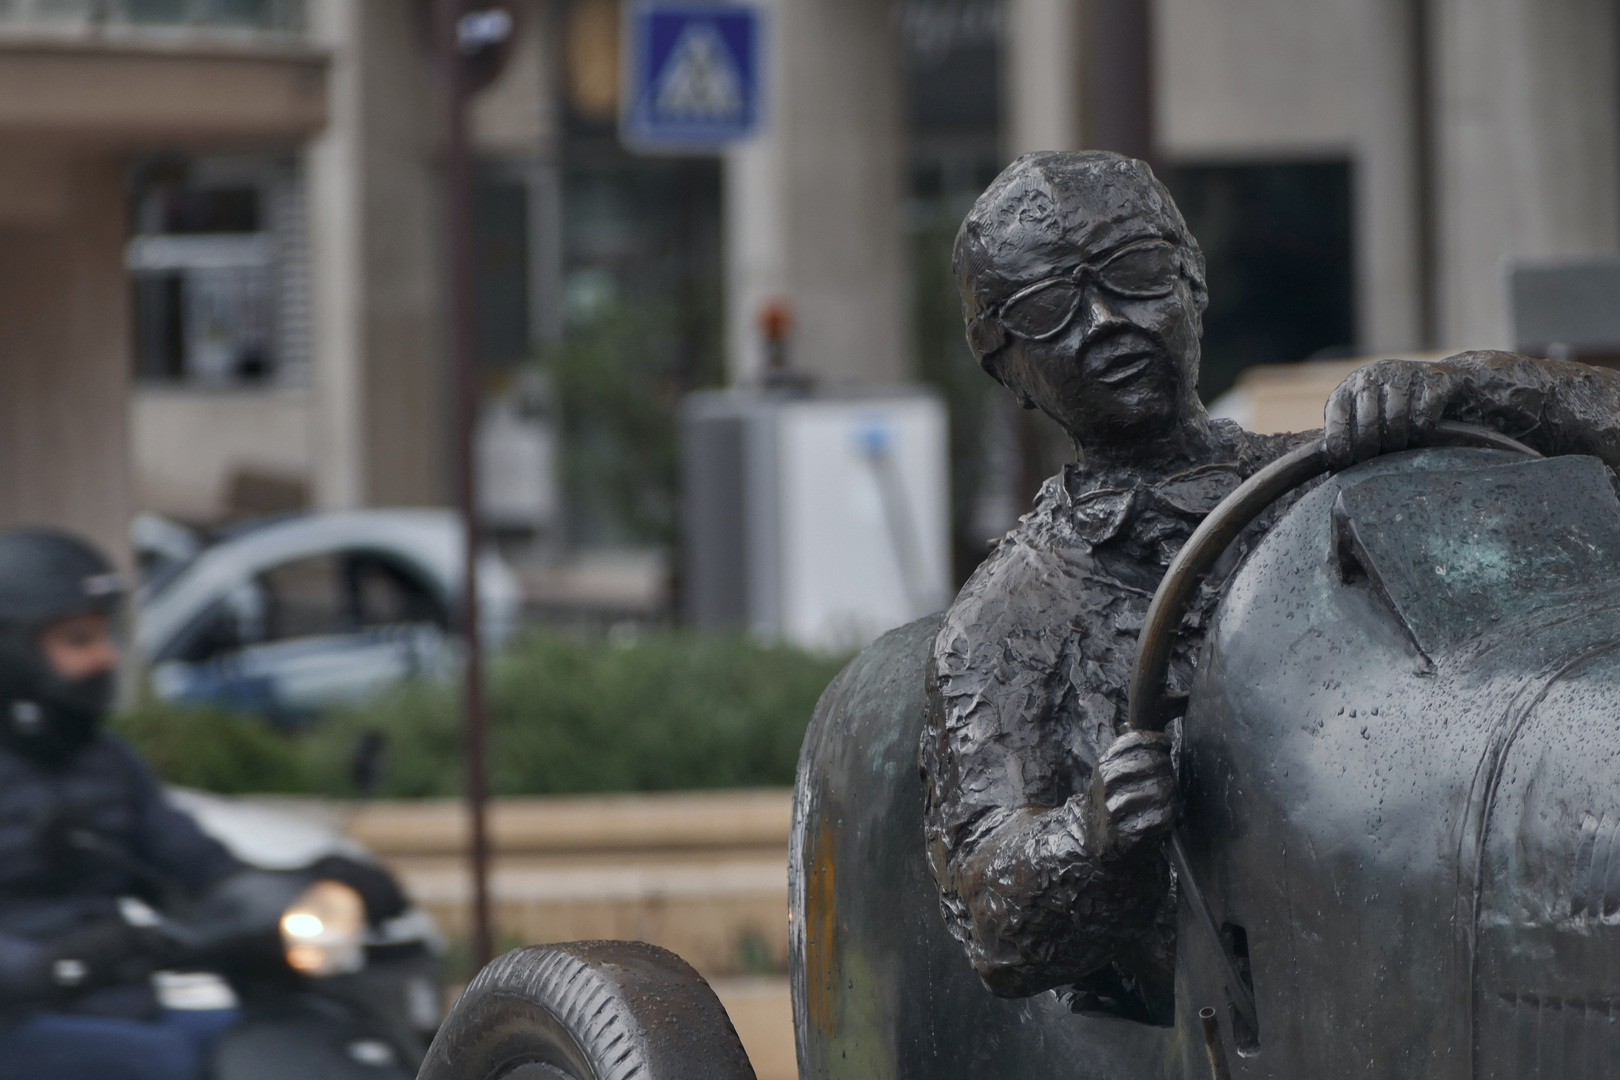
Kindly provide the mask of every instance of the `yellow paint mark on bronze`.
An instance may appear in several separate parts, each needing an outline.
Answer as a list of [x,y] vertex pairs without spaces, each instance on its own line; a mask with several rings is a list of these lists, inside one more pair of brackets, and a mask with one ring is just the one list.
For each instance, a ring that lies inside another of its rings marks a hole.
[[806,954],[806,1003],[809,1018],[824,1038],[832,1038],[836,1026],[837,978],[834,845],[832,830],[824,823],[815,833],[810,854],[805,916]]

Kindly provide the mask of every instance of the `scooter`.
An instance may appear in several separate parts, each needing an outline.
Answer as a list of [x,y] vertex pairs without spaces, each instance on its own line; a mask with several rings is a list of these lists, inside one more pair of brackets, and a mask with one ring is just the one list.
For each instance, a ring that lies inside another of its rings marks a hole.
[[154,978],[160,1001],[168,1008],[240,1007],[243,1016],[218,1043],[209,1074],[216,1080],[269,1080],[295,1076],[309,1080],[405,1080],[414,1076],[442,1015],[441,941],[429,916],[410,905],[391,874],[379,866],[349,855],[326,855],[299,869],[244,869],[221,881],[195,901],[185,900],[161,875],[85,829],[68,836],[75,848],[119,862],[163,898],[155,906],[133,896],[119,899],[123,920],[151,936],[162,970]]

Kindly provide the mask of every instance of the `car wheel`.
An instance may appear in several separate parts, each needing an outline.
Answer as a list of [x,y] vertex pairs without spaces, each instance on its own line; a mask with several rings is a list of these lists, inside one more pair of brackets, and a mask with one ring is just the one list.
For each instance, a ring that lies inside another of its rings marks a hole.
[[710,987],[688,963],[666,950],[639,941],[588,941],[532,947],[509,953],[490,963],[466,989],[442,1025],[429,1050],[418,1080],[752,1080],[756,1077],[727,1014]]

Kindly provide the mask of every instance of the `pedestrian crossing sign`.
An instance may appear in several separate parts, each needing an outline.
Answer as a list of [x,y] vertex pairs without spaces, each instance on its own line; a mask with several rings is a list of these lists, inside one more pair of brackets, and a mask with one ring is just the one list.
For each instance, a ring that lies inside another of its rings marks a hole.
[[635,148],[697,151],[712,149],[752,135],[757,129],[760,110],[759,15],[754,7],[741,3],[644,0],[630,9],[624,40],[626,87],[620,133],[627,144]]

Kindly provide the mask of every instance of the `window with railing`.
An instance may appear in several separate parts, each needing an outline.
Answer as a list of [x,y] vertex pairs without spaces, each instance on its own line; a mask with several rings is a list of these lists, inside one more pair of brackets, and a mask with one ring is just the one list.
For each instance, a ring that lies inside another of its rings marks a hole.
[[304,30],[305,0],[0,0],[0,28],[33,28],[48,30],[143,28],[191,28],[227,31],[256,31],[289,34]]
[[156,158],[138,163],[131,173],[132,232],[125,256],[133,285],[136,376],[143,381],[207,386],[282,385],[302,381],[307,366],[309,319],[303,186],[296,158],[263,155],[226,158]]

